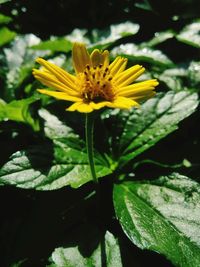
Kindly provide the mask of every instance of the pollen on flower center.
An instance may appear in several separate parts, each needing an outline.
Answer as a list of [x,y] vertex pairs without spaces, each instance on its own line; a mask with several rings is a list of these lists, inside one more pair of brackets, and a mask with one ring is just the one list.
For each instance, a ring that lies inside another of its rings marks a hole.
[[99,64],[98,66],[94,67],[87,65],[82,75],[83,77],[81,86],[82,88],[82,96],[85,103],[92,101],[97,103],[103,100],[109,101],[113,101],[114,99],[113,87],[112,82],[112,77],[111,75],[108,67],[104,67],[103,64]]

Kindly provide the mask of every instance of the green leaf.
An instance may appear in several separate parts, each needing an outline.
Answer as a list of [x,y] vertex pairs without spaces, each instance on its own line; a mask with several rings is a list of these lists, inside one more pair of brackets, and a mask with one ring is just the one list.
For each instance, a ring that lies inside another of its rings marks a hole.
[[75,28],[70,34],[66,35],[66,38],[73,43],[74,42],[79,42],[84,43],[88,45],[91,44],[90,40],[87,36],[88,32],[88,30],[84,29]]
[[6,27],[2,27],[4,28],[0,28],[0,47],[8,43],[13,40],[16,35],[16,33],[12,31],[11,31]]
[[153,38],[150,40],[141,44],[140,43],[140,47],[153,47],[159,44],[164,42],[169,39],[173,38],[175,36],[174,32],[173,32],[170,30],[162,32],[157,32],[155,33]]
[[75,135],[72,129],[66,125],[61,121],[55,115],[51,114],[48,110],[44,109],[40,109],[38,113],[39,113],[40,117],[44,120],[44,130],[46,137],[47,137],[53,140],[56,138],[62,138],[69,137],[77,138],[77,135]]
[[[77,188],[86,183],[92,180],[90,172],[85,144],[78,135],[68,135],[67,138],[55,138],[53,144],[38,146],[23,151],[19,151],[13,154],[8,162],[4,165],[0,171],[0,184],[8,184],[23,188],[34,188],[38,190],[54,190],[69,185],[74,188]],[[108,175],[112,172],[107,161],[102,156],[96,152],[94,155],[95,161],[95,167],[98,178]]]
[[192,23],[192,24],[187,25],[176,37],[178,40],[182,42],[197,48],[200,48],[200,20],[196,20],[198,21]]
[[191,86],[195,88],[197,88],[197,90],[199,90],[200,82],[200,61],[196,62],[198,61],[192,61],[189,66],[188,71],[188,75],[190,82]]
[[164,54],[159,50],[154,50],[150,48],[137,46],[136,45],[131,43],[126,43],[128,44],[123,44],[119,46],[114,48],[112,51],[112,55],[115,57],[119,55],[127,57],[130,60],[136,62],[146,62],[157,65],[165,67],[168,67],[173,66],[173,62]]
[[6,74],[6,85],[5,98],[9,101],[15,99],[15,92],[16,90],[31,73],[32,68],[33,68],[35,63],[35,59],[40,56],[43,56],[47,53],[43,51],[35,51],[29,48],[31,46],[40,42],[39,38],[32,34],[26,34],[28,35],[21,36],[17,36],[12,44],[11,48],[5,48],[4,51],[5,70],[4,70]]
[[104,49],[108,47],[108,46],[112,44],[116,41],[124,37],[130,36],[136,34],[139,30],[139,25],[128,21],[126,21],[126,22],[110,26],[109,30],[100,30],[94,29],[92,32],[93,42],[95,43],[95,47],[98,47]]
[[[52,264],[48,267],[65,267],[63,266],[72,267],[99,267],[103,266],[112,267],[123,267],[122,263],[121,258],[119,245],[116,239],[111,233],[107,231],[105,235],[91,254],[87,256],[82,255],[78,246],[71,247],[65,248],[59,247],[61,248],[56,248],[51,257]],[[85,238],[84,246],[90,246],[90,244],[88,245]]]
[[[199,102],[198,99],[198,95],[185,90],[186,91],[176,92],[171,91],[165,94],[162,93],[158,94],[153,98],[145,102],[140,109],[133,109],[127,112],[117,111],[108,112],[104,115],[104,119],[112,120],[113,129],[111,126],[111,142],[114,146],[114,150],[118,150],[117,155],[119,158],[119,165],[122,166],[155,144],[161,139],[178,128],[178,123],[194,112]],[[116,125],[118,125],[118,129],[116,129]]]
[[151,5],[148,0],[143,0],[142,2],[140,1],[141,2],[136,2],[134,5],[138,8],[148,11],[153,11],[152,7],[151,6]]
[[10,2],[12,0],[0,0],[0,4],[3,4],[7,2]]
[[38,122],[33,119],[30,112],[30,104],[31,104],[39,99],[35,98],[31,97],[26,99],[18,100],[11,101],[10,103],[6,104],[6,103],[1,101],[0,104],[0,121],[4,121],[11,120],[18,122],[21,122],[29,124],[35,131],[39,130],[39,126]]
[[72,43],[68,40],[65,38],[55,38],[55,37],[50,40],[41,42],[38,44],[31,47],[32,49],[39,50],[49,50],[53,52],[63,52],[67,53],[67,52],[71,51],[72,47]]
[[12,18],[3,14],[0,13],[0,24],[6,24],[12,21]]
[[160,75],[158,77],[159,80],[165,83],[167,87],[175,91],[182,91],[183,87],[184,87],[183,84],[182,78],[187,78],[188,74],[188,71],[186,69],[182,68],[170,68],[172,69],[167,69]]
[[125,233],[135,245],[143,249],[147,249],[155,251],[164,255],[173,262],[176,266],[187,267],[195,267],[200,265],[200,192],[200,188],[199,184],[184,176],[175,173],[167,177],[162,177],[156,181],[131,182],[115,185],[113,194],[115,211]]
[[26,260],[26,259],[22,260],[21,260],[17,262],[10,265],[9,267],[23,267],[24,263]]

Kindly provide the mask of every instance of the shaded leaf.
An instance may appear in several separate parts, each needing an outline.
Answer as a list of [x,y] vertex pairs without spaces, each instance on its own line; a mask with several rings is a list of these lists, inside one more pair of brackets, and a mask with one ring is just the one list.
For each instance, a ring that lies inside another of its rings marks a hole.
[[143,0],[142,2],[140,1],[141,2],[136,2],[134,5],[138,8],[149,11],[153,11],[153,10],[148,0]]
[[7,2],[10,2],[12,0],[0,0],[0,4],[3,4]]
[[0,13],[0,24],[6,24],[12,21],[12,18],[3,14]]
[[[138,155],[152,146],[160,140],[178,128],[178,123],[185,118],[194,112],[198,104],[198,96],[196,93],[192,93],[188,91],[174,92],[171,91],[165,94],[162,93],[158,94],[153,98],[145,102],[140,109],[133,109],[127,112],[117,111],[110,111],[104,114],[102,118],[109,120],[111,119],[114,129],[110,126],[111,143],[114,148],[119,159],[119,165],[123,166]],[[116,129],[116,124],[118,125],[118,129]]]
[[0,47],[8,43],[13,40],[16,35],[16,33],[15,32],[10,30],[6,27],[2,27],[4,28],[0,28]]
[[150,48],[144,47],[146,48],[141,48],[141,47],[131,43],[127,43],[129,44],[123,44],[117,47],[116,47],[112,50],[112,54],[114,57],[118,55],[121,55],[126,57],[132,61],[146,62],[157,65],[168,67],[173,65],[173,62],[164,54],[159,50],[154,50]]
[[113,198],[116,214],[121,224],[124,231],[131,241],[139,247],[143,249],[147,249],[155,251],[164,255],[173,262],[177,266],[186,267],[190,266],[195,267],[200,265],[200,188],[199,184],[184,176],[175,173],[167,177],[162,177],[157,180],[149,182],[131,182],[115,185]]
[[197,21],[193,23],[186,26],[176,37],[178,40],[182,42],[197,48],[200,48],[200,21]]

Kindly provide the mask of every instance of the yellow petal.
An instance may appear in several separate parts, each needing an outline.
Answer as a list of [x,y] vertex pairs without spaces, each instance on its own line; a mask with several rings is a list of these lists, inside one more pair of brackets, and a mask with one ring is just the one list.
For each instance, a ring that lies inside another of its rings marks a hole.
[[102,52],[99,51],[99,49],[95,49],[91,54],[90,56],[92,63],[93,67],[96,67],[100,65],[101,64],[105,66],[107,66],[109,63],[109,52],[106,50]]
[[37,80],[38,80],[43,84],[51,88],[53,88],[65,93],[76,97],[77,96],[79,96],[79,93],[75,91],[70,88],[67,87],[67,86],[60,83],[58,82],[60,81],[52,81],[39,77],[41,76],[34,75]]
[[132,99],[124,97],[118,96],[120,97],[117,97],[114,101],[109,103],[107,106],[113,108],[128,109],[129,109],[134,106],[137,107],[139,107],[139,103],[138,103]]
[[112,76],[113,74],[113,76],[122,72],[126,68],[127,62],[128,60],[125,58],[118,56],[120,57],[118,57],[109,65],[109,69]]
[[90,57],[86,48],[84,44],[80,43],[74,43],[72,50],[72,57],[74,68],[76,72],[76,73],[83,72],[86,66],[87,65],[91,66],[91,62]]
[[[48,71],[50,73],[56,77],[59,81],[69,87],[74,88],[72,89],[77,90],[75,85],[76,77],[70,74],[61,68],[52,63],[49,62],[41,58],[37,58],[36,61],[37,62],[41,65],[45,67]],[[43,71],[42,69],[41,71]]]
[[131,98],[132,100],[139,101],[140,102],[148,99],[153,97],[154,95],[155,97],[156,92],[154,91],[148,91],[150,92],[146,92],[145,94],[138,95],[140,94],[133,96],[135,97]]
[[143,93],[145,93],[147,91],[154,90],[157,85],[159,84],[157,80],[155,79],[151,79],[153,80],[148,80],[143,82],[139,82],[128,86],[122,87],[117,88],[116,91],[117,94],[122,96],[126,96],[126,97],[130,96],[130,97],[142,92]]
[[61,82],[53,75],[51,74],[47,71],[42,71],[35,69],[33,69],[33,73],[34,77],[38,80],[43,84],[49,87],[51,87],[59,90],[65,92],[69,93],[73,95],[77,95],[78,94],[77,90],[74,90],[74,88],[72,88]]
[[119,75],[115,76],[115,84],[121,87],[130,84],[140,76],[145,70],[142,66],[138,65],[136,65],[120,73]]
[[98,103],[91,102],[90,104],[93,109],[96,110],[100,109],[107,106],[108,107],[111,102],[107,101],[103,101]]
[[70,111],[77,111],[83,113],[89,113],[93,111],[93,109],[90,104],[85,103],[81,102],[77,102],[73,104],[68,108],[65,110]]
[[43,94],[54,97],[58,99],[63,100],[75,102],[79,102],[83,100],[82,99],[78,97],[75,97],[67,94],[63,92],[49,91],[51,90],[42,89],[38,89],[37,91]]

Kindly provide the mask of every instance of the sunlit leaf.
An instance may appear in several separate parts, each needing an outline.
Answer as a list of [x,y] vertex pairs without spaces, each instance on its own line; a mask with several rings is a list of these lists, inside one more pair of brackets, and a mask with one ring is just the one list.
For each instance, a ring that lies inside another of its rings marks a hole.
[[200,265],[200,188],[199,184],[184,176],[175,173],[167,177],[162,177],[157,180],[149,182],[129,182],[115,185],[114,192],[114,203],[116,214],[121,224],[123,229],[126,234],[134,244],[143,249],[147,249],[155,251],[164,255],[173,262],[175,266],[186,267],[195,267]]
[[187,44],[193,46],[197,48],[200,48],[200,21],[197,21],[193,23],[186,26],[176,37],[178,40]]
[[70,34],[66,35],[66,38],[73,43],[74,42],[79,42],[84,43],[88,45],[92,42],[90,40],[87,36],[88,30],[84,29],[75,28]]
[[[121,258],[119,245],[117,240],[111,233],[107,231],[104,238],[103,236],[95,249],[90,255],[82,255],[80,250],[78,246],[64,248],[60,247],[61,248],[56,248],[51,257],[52,264],[48,267],[61,267],[65,266],[70,267],[94,267],[92,266],[99,267],[105,266],[110,267],[123,267],[122,263]],[[87,247],[92,245],[87,243],[85,238],[85,242],[82,246],[82,250],[86,249]],[[96,239],[95,235],[93,238]]]
[[141,44],[140,43],[140,47],[153,47],[159,44],[164,42],[169,39],[173,38],[175,35],[172,31],[168,30],[170,31],[158,32],[157,31],[154,35],[154,37],[150,40]]
[[144,47],[146,48],[141,48],[131,43],[127,43],[129,44],[123,44],[117,47],[116,47],[112,50],[112,54],[114,57],[118,55],[120,55],[124,56],[133,61],[145,62],[149,62],[149,63],[161,66],[168,67],[173,65],[173,62],[164,54],[159,50],[154,50],[150,48]]
[[109,30],[103,30],[105,31],[95,29],[95,30],[92,31],[93,41],[95,44],[95,46],[97,46],[103,49],[104,48],[105,48],[114,42],[123,37],[124,37],[136,34],[139,30],[139,25],[128,21],[126,22],[114,25],[111,25]]
[[53,52],[64,52],[66,53],[70,51],[72,47],[72,43],[68,40],[65,38],[59,38],[53,37],[49,40],[41,42],[38,44],[31,47],[32,49],[41,50],[49,50]]
[[59,138],[72,137],[77,137],[74,133],[72,129],[66,125],[61,121],[55,115],[51,114],[48,110],[42,109],[38,111],[40,112],[39,113],[40,117],[43,118],[44,122],[44,131],[46,136],[51,139]]
[[20,100],[14,100],[7,104],[7,103],[1,101],[0,104],[0,121],[4,121],[11,120],[13,121],[26,123],[30,125],[34,130],[39,130],[39,125],[37,121],[32,118],[29,107],[31,106],[29,105],[38,100],[37,98],[32,98],[34,97]]
[[183,83],[182,78],[186,78],[188,75],[188,73],[186,69],[179,67],[181,68],[175,68],[167,69],[160,75],[158,75],[158,79],[166,84],[167,87],[173,90],[178,91],[182,90],[184,86]]
[[[86,183],[92,180],[85,145],[78,136],[65,138],[55,139],[54,140],[53,144],[37,146],[24,151],[19,151],[13,154],[8,162],[4,165],[0,171],[0,184],[8,184],[23,188],[34,188],[38,190],[55,190],[63,187],[69,185],[75,188],[77,188]],[[98,178],[109,174],[112,172],[107,161],[103,157],[96,153],[95,154],[95,167]]]
[[4,28],[0,28],[0,47],[8,43],[13,40],[16,35],[16,33],[15,32],[10,30],[6,27],[2,27]]
[[189,66],[188,70],[188,74],[190,82],[192,87],[197,88],[195,89],[199,90],[200,82],[200,62],[198,61],[199,62],[195,61],[192,61]]
[[4,55],[6,79],[6,90],[5,92],[6,98],[9,102],[10,101],[15,98],[15,92],[16,88],[18,88],[26,78],[27,76],[31,75],[31,71],[35,63],[35,59],[39,56],[43,56],[47,52],[41,51],[35,51],[31,49],[28,48],[33,45],[37,44],[41,41],[40,40],[39,38],[32,34],[28,34],[28,35],[21,36],[17,36],[14,41],[11,48],[8,48],[4,49]]

